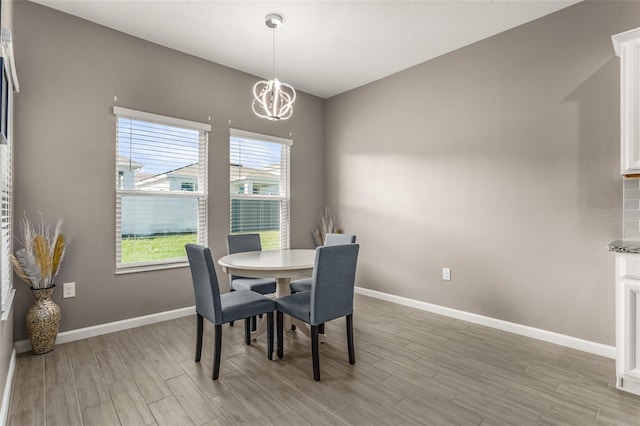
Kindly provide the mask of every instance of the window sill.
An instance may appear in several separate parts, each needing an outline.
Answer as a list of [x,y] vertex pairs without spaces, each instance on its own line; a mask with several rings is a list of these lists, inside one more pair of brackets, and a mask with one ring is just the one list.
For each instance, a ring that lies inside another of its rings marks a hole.
[[115,272],[116,275],[128,274],[133,273],[153,271],[188,267],[189,265],[188,260],[183,262],[180,262],[168,264],[137,266],[117,268]]
[[9,317],[9,313],[11,312],[12,306],[14,300],[15,292],[15,288],[12,288],[7,298],[6,303],[3,303],[2,309],[2,313],[0,318],[0,322],[2,322],[6,321]]

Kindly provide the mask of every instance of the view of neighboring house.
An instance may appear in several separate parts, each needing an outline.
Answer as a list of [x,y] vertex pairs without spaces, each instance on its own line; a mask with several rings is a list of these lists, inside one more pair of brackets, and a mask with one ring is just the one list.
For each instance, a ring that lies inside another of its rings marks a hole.
[[[160,196],[146,195],[142,197],[135,195],[124,195],[122,199],[122,216],[121,235],[126,236],[145,236],[167,234],[194,233],[197,226],[197,218],[191,204],[198,201],[192,198],[168,197],[164,194]],[[150,175],[143,172],[145,165],[124,156],[117,156],[118,184],[119,189],[135,189],[152,192],[167,192],[198,191],[198,163],[193,164],[155,175]],[[251,194],[258,195],[273,195],[280,193],[280,165],[271,165],[260,168],[253,168],[234,164],[230,166],[230,190],[233,195]],[[236,219],[232,223],[249,223],[249,227],[232,226],[232,232],[246,232],[256,230],[251,228],[252,221],[246,218],[253,216],[262,218],[261,227],[265,229],[265,216],[267,222],[266,229],[277,229],[279,225],[279,202],[271,200],[237,200],[233,201],[233,215]]]
[[279,164],[272,165],[257,169],[236,164],[230,165],[230,188],[231,194],[248,194],[271,195],[279,194],[281,174]]

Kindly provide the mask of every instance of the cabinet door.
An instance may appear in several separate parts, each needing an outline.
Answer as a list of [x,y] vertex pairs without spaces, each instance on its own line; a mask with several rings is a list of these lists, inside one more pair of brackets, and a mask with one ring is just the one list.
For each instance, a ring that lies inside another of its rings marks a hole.
[[627,331],[627,336],[629,344],[628,347],[629,352],[628,357],[629,364],[626,367],[626,373],[629,375],[640,379],[640,286],[635,286],[631,287],[627,287],[627,303],[629,327]]
[[624,286],[625,300],[625,338],[626,342],[625,347],[624,373],[635,378],[640,379],[640,285],[631,285],[627,284]]
[[612,37],[616,53],[621,59],[621,174],[640,174],[640,27]]

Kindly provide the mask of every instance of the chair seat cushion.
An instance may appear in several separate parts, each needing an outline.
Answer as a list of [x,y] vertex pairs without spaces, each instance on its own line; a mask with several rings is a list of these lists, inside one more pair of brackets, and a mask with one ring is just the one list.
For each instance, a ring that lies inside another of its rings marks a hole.
[[309,291],[311,290],[311,285],[312,279],[310,278],[305,278],[303,279],[302,279],[291,281],[290,285],[291,293],[295,293]]
[[276,292],[276,282],[274,278],[234,278],[231,283],[231,288],[234,290],[248,290],[253,291],[257,293],[264,294],[268,294]]
[[239,290],[220,295],[221,303],[221,307],[223,323],[239,320],[261,314],[275,311],[275,302],[270,298],[249,290]]
[[275,300],[277,310],[301,320],[307,323],[310,323],[310,305],[311,291],[306,291],[282,297]]

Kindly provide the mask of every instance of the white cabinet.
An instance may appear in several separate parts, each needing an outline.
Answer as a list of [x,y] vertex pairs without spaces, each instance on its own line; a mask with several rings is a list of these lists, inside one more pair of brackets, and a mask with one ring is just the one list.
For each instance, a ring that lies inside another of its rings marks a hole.
[[640,27],[623,33],[612,36],[615,52],[621,59],[621,173],[625,175],[640,174]]
[[616,388],[639,395],[640,395],[640,254],[616,253],[616,361]]

